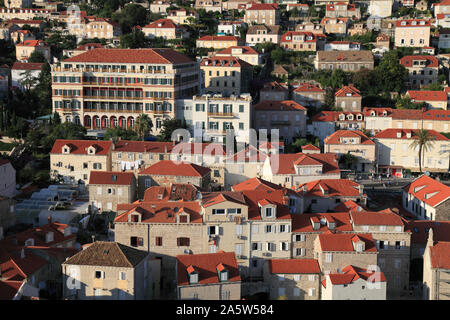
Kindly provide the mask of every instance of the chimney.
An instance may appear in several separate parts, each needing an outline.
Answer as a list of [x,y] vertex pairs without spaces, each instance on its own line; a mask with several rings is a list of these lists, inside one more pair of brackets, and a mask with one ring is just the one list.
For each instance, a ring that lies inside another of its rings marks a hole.
[[429,228],[428,235],[427,243],[427,247],[432,247],[434,244],[434,238],[433,229],[431,228]]

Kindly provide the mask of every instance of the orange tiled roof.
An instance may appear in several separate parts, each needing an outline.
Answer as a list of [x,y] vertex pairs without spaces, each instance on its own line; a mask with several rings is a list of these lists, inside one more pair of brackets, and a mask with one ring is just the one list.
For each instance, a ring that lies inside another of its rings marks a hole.
[[[321,111],[321,112],[314,115],[311,119],[314,122],[329,122],[344,121],[348,122],[359,121],[363,122],[364,120],[364,113],[362,112],[340,111],[332,111],[326,110],[328,111]],[[340,121],[339,116],[341,115],[345,115],[345,119]],[[349,115],[353,115],[353,120],[349,120],[348,117]],[[358,121],[357,117],[359,114],[362,118]]]
[[401,64],[406,68],[414,67],[413,62],[414,60],[425,61],[426,61],[426,66],[424,67],[433,68],[438,68],[439,62],[437,58],[433,56],[429,55],[408,55],[410,56],[405,56],[400,59],[400,64]]
[[335,97],[346,97],[349,95],[351,95],[353,97],[361,97],[360,92],[360,91],[353,86],[351,85],[347,86],[344,86],[339,90],[335,93]]
[[[380,139],[384,138],[385,139],[416,139],[417,135],[417,133],[421,130],[417,129],[386,129],[374,135],[374,138]],[[448,138],[438,132],[434,130],[427,130],[429,136],[435,140],[443,140],[445,141],[449,140]],[[399,133],[401,134],[400,138],[396,135]],[[410,134],[410,138],[408,138],[407,134]]]
[[[295,154],[278,154],[275,156],[278,161],[278,166],[276,169],[276,162],[271,161],[272,170],[274,174],[296,174],[295,166],[297,161],[297,165],[307,165],[307,162],[315,163],[316,161],[323,165],[322,173],[326,175],[327,174],[335,174],[340,172],[337,161],[337,155],[334,153],[308,154],[299,153]],[[298,161],[302,161],[302,164],[298,163]]]
[[405,230],[411,232],[411,242],[423,244],[427,243],[429,230],[433,228],[433,237],[434,241],[450,241],[450,221],[440,221],[418,220],[406,220],[405,223]]
[[144,26],[143,28],[167,28],[174,29],[178,27],[171,19],[160,19]]
[[335,224],[335,229],[338,231],[353,231],[353,228],[350,222],[350,217],[349,213],[345,212],[337,212],[335,213],[323,213],[301,214],[296,214],[292,215],[292,232],[315,232],[322,233],[330,230],[326,223],[319,223],[319,230],[314,230],[311,222],[311,218],[315,218],[318,221],[333,221]]
[[259,111],[279,110],[282,111],[295,111],[304,110],[306,111],[307,109],[298,103],[292,100],[276,101],[265,100],[265,101],[260,102],[254,106],[254,110]]
[[[431,22],[430,20],[420,19],[402,19],[404,20],[400,20],[396,21],[396,27],[418,27],[431,26]],[[406,24],[401,24],[404,22]]]
[[253,3],[251,7],[245,10],[248,10],[246,11],[251,10],[249,11],[256,10],[277,10],[278,6],[276,3]]
[[288,192],[284,190],[266,191],[259,190],[257,191],[242,191],[245,197],[247,205],[249,206],[248,211],[248,220],[261,220],[261,216],[258,204],[260,200],[265,200],[271,203],[276,205],[276,218],[280,220],[288,220],[292,218],[289,212],[287,193]]
[[316,259],[269,259],[268,262],[269,272],[273,274],[320,274],[320,267]]
[[396,226],[404,226],[402,218],[398,215],[392,212],[387,212],[385,213],[381,212],[363,211],[358,212],[351,212],[350,214],[352,218],[354,225],[373,225]]
[[446,269],[450,269],[450,242],[438,242],[431,247],[430,248],[430,256],[432,268]]
[[[353,245],[352,239],[356,234],[344,234],[340,233],[336,234],[329,232],[318,235],[322,251],[331,251],[344,252],[355,251]],[[373,238],[371,234],[357,234],[357,235],[365,244],[365,248],[364,252],[377,252],[377,250]]]
[[366,281],[375,282],[386,282],[385,276],[383,272],[373,272],[366,269],[361,268],[349,265],[342,269],[342,273],[336,273],[328,274],[332,284],[335,285],[349,284],[359,279],[362,279]]
[[204,167],[191,163],[182,162],[178,162],[170,160],[162,160],[154,164],[139,172],[140,175],[160,175],[179,176],[183,176],[202,177],[206,175],[211,172],[211,168]]
[[54,144],[50,153],[53,154],[62,154],[63,148],[67,144],[70,148],[70,154],[87,154],[87,149],[92,146],[96,149],[95,155],[107,155],[112,147],[112,141],[103,141],[81,140],[71,140],[57,139]]
[[425,175],[421,176],[403,188],[404,191],[412,195],[418,199],[433,207],[435,207],[450,198],[450,187],[443,184],[443,183],[436,181],[436,180]]
[[447,101],[447,93],[443,91],[434,91],[428,90],[430,91],[426,91],[409,90],[407,93],[413,102],[418,101]]
[[306,83],[302,84],[293,91],[296,92],[325,92],[325,90],[321,89],[318,85],[314,85],[309,83]]
[[172,184],[169,186],[153,186],[146,189],[143,198],[143,202],[160,201],[175,201],[179,200],[188,201],[193,201],[197,198],[197,194],[198,190],[194,185],[190,184]]
[[235,36],[213,36],[207,35],[197,39],[197,41],[237,41],[241,40],[241,39]]
[[160,64],[170,64],[189,63],[194,61],[187,56],[171,49],[159,49],[155,48],[147,49],[115,49],[97,48],[62,61],[65,62],[74,62],[97,63],[137,63]]
[[242,193],[241,192],[227,191],[222,191],[218,192],[208,192],[202,193],[202,207],[207,207],[218,204],[218,203],[227,202],[231,202],[239,204],[246,205],[246,202],[244,197]]
[[[319,179],[321,180],[316,180],[300,185],[297,189],[298,193],[303,195],[305,197],[341,197],[343,196],[356,197],[360,195],[358,188],[360,186],[357,182],[346,179]],[[304,186],[306,186],[307,190],[306,192],[302,191]],[[322,190],[327,191],[327,195],[323,193]]]
[[114,152],[124,152],[157,153],[163,153],[170,152],[174,146],[172,142],[167,142],[145,141],[136,141],[120,140],[115,143],[115,147]]
[[241,279],[236,259],[234,252],[219,252],[217,253],[201,254],[179,255],[177,257],[177,280],[178,286],[185,286],[189,285],[188,268],[193,269],[198,272],[198,282],[196,285],[210,284],[219,283],[217,268],[221,263],[225,270],[228,270],[229,278],[228,282],[239,282]]
[[320,147],[319,149],[318,147],[311,144],[308,144],[301,147],[302,150],[309,150],[320,151]]
[[217,52],[217,55],[224,54],[232,54],[232,50],[235,49],[243,49],[243,52],[239,54],[248,54],[255,55],[259,54],[257,51],[249,46],[232,46]]
[[[280,41],[283,42],[292,42],[293,40],[293,36],[304,35],[305,37],[304,42],[316,42],[317,38],[320,35],[311,32],[293,31],[289,31],[285,33],[284,33],[281,38]],[[312,39],[307,40],[306,37],[312,37]],[[287,37],[291,37],[290,38],[288,41]]]
[[374,145],[375,143],[365,135],[365,134],[358,130],[339,130],[324,139],[324,143],[327,144],[341,144],[340,139],[342,137],[346,137],[353,138],[351,137],[360,138],[360,144],[370,145]]

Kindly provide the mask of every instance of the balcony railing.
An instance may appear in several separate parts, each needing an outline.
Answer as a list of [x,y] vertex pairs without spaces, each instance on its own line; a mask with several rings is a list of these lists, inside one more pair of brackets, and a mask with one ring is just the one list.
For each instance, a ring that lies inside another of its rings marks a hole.
[[109,100],[141,100],[144,98],[142,97],[129,97],[111,96],[84,96],[84,99]]
[[[160,70],[139,70],[141,69],[136,70],[128,69],[124,70],[122,69],[100,68],[64,68],[60,66],[56,66],[52,68],[52,71],[63,72],[93,72],[114,73],[131,73],[152,74],[156,74],[167,73]],[[24,55],[23,57],[28,57]]]
[[209,111],[207,112],[208,116],[213,117],[226,117],[224,118],[234,117],[234,113],[230,112],[209,112]]

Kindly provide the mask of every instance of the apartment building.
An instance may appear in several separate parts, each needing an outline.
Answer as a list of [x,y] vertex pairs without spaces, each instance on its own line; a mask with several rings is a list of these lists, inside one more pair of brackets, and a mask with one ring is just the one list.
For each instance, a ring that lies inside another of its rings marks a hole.
[[427,105],[428,109],[436,109],[447,110],[447,93],[444,91],[440,91],[422,90],[424,91],[408,90],[405,96],[410,98],[412,102],[416,103],[420,103],[425,102]]
[[423,298],[426,300],[447,300],[450,293],[448,283],[450,279],[450,263],[448,253],[450,250],[450,242],[439,241],[435,242],[433,238],[433,230],[430,228],[427,244],[424,255],[423,278]]
[[297,24],[294,31],[309,32],[316,34],[323,35],[324,33],[324,27],[320,24],[315,23],[311,22],[304,21],[302,22]]
[[371,130],[372,133],[391,128],[420,129],[434,130],[438,132],[449,132],[449,126],[448,122],[450,118],[450,110],[441,110],[437,109],[431,110],[403,109],[377,108],[366,108],[364,110],[365,115],[366,129]]
[[425,175],[421,176],[403,188],[402,201],[403,208],[415,216],[420,220],[428,220],[437,221],[441,220],[448,221],[450,212],[449,208],[450,204],[450,187],[432,178]]
[[248,46],[233,46],[226,49],[220,51],[215,54],[214,56],[224,56],[235,57],[248,63],[252,65],[261,65],[263,62],[263,55],[254,49]]
[[338,154],[339,156],[349,153],[357,158],[357,163],[355,166],[356,170],[362,172],[370,172],[373,170],[376,159],[376,147],[375,143],[359,130],[339,130],[324,139],[324,152],[330,152]]
[[361,111],[362,97],[359,90],[352,85],[344,86],[335,93],[335,103],[336,107],[340,107],[344,111]]
[[250,64],[240,59],[234,57],[218,56],[214,56],[210,58],[205,58],[200,62],[200,67],[204,81],[204,85],[203,92],[219,93],[225,96],[234,95],[239,95],[242,93],[248,93],[250,88],[250,82],[253,78],[253,66]]
[[50,175],[54,178],[61,177],[65,182],[72,183],[77,183],[88,184],[91,170],[108,171],[111,167],[111,153],[113,146],[111,141],[70,140],[57,139],[54,144],[50,153]]
[[342,203],[351,200],[365,207],[367,203],[367,195],[363,193],[363,186],[353,181],[345,179],[319,179],[298,186],[297,191],[303,198],[304,210],[306,212],[311,212],[315,213],[335,211],[335,208]]
[[246,26],[245,22],[239,21],[228,21],[224,20],[226,21],[220,21],[218,25],[218,29],[217,34],[220,35],[230,35],[239,37],[240,35],[240,29]]
[[314,65],[316,70],[321,70],[326,69],[333,70],[340,69],[344,71],[351,72],[355,72],[364,68],[371,70],[374,68],[374,59],[371,51],[363,50],[358,51],[317,51],[316,57],[314,61]]
[[28,8],[22,8],[18,7],[10,8],[0,8],[0,19],[4,20],[19,19],[27,20],[42,19],[49,19],[56,11],[48,9]]
[[[374,270],[377,266],[378,251],[371,233],[333,233],[328,231],[317,236],[314,242],[315,257],[318,261],[323,275],[335,273],[341,273],[344,268],[349,265],[361,268],[370,269]],[[321,223],[318,219],[315,223]]]
[[330,18],[324,17],[321,21],[320,23],[324,29],[325,33],[328,34],[335,34],[346,35],[349,25],[350,18]]
[[215,50],[220,49],[224,49],[229,48],[235,46],[241,46],[244,44],[242,39],[239,38],[235,36],[211,36],[207,35],[201,37],[196,40],[196,47],[199,48],[214,48]]
[[156,0],[158,1],[154,1],[149,5],[150,12],[154,13],[158,13],[162,15],[166,15],[167,13],[167,11],[173,4],[172,0]]
[[250,7],[245,10],[244,22],[249,25],[256,24],[277,25],[279,24],[280,14],[278,9],[278,5],[273,3],[253,3]]
[[269,155],[265,160],[262,173],[262,178],[273,183],[282,185],[288,188],[296,187],[307,182],[320,179],[340,179],[340,171],[338,166],[337,155],[334,153],[312,154],[306,154],[299,153],[295,154],[279,154],[272,156]]
[[173,183],[190,183],[202,189],[207,190],[211,181],[211,169],[190,163],[181,162],[177,162],[170,160],[162,160],[140,171],[138,175],[138,195],[140,199],[143,196],[145,189],[155,185],[166,186]]
[[370,233],[376,245],[378,252],[378,258],[377,263],[379,271],[383,272],[387,280],[387,293],[388,297],[399,297],[407,293],[409,286],[410,255],[411,237],[411,232],[405,229],[403,219],[398,215],[388,209],[380,212],[358,211],[352,211],[350,214],[354,232],[359,232]]
[[167,292],[175,292],[176,288],[176,255],[207,253],[207,244],[204,233],[205,229],[202,223],[201,207],[198,201],[167,201],[158,199],[157,201],[147,201],[124,204],[117,204],[118,214],[114,220],[115,238],[116,242],[150,253],[150,258],[161,260],[161,289]]
[[322,49],[327,38],[322,35],[316,34],[310,32],[292,31],[288,31],[281,36],[280,42],[280,46],[286,50],[301,51],[314,51]]
[[170,155],[170,160],[175,161],[181,161],[191,163],[211,169],[211,176],[210,187],[213,189],[217,189],[223,187],[226,182],[226,169],[225,160],[226,154],[223,145],[219,143],[186,143],[182,142],[174,146]]
[[264,282],[269,285],[269,291],[270,299],[276,299],[282,297],[288,300],[320,300],[320,268],[316,259],[268,259],[265,264],[264,273]]
[[173,142],[140,141],[139,141],[118,140],[118,141],[114,143],[114,147],[111,153],[111,171],[129,171],[134,172],[136,176],[138,171],[141,168],[145,168],[161,160],[169,160],[171,152],[174,146]]
[[[412,146],[413,141],[417,139],[418,129],[386,129],[374,135],[374,140],[377,145],[377,161],[379,165],[391,166],[400,166],[415,172],[419,172],[419,152],[418,148]],[[450,147],[450,142],[448,138],[433,130],[428,130],[428,135],[432,138],[433,142],[427,149],[422,151],[421,167],[423,171],[436,172],[447,172],[449,165],[449,159],[448,154]]]
[[154,38],[161,38],[169,40],[181,39],[189,37],[189,33],[184,29],[186,28],[181,27],[170,19],[160,19],[150,23],[141,28],[146,37],[153,39]]
[[450,13],[450,2],[447,0],[442,0],[438,3],[433,3],[432,6],[434,12],[434,16],[436,17],[440,14]]
[[268,42],[278,44],[280,43],[281,36],[280,25],[251,25],[248,29],[246,36],[246,46],[255,46],[256,44]]
[[323,145],[323,139],[332,134],[337,130],[361,130],[365,128],[365,118],[363,112],[326,111],[322,111],[318,113],[311,118],[311,125],[308,125],[308,132],[318,137]]
[[47,61],[51,63],[51,57],[50,48],[44,41],[40,40],[24,40],[26,41],[16,44],[16,56],[18,61],[23,62],[28,62],[30,57],[33,52],[41,52]]
[[403,20],[397,20],[395,26],[395,47],[426,47],[430,46],[430,35],[431,23],[429,20],[421,19],[407,19]]
[[269,134],[273,128],[279,130],[279,138],[286,143],[292,140],[297,135],[306,136],[306,108],[292,100],[274,101],[266,100],[268,101],[263,101],[253,106],[254,114],[254,128],[257,130],[266,129]]
[[[180,100],[176,101],[179,108],[178,114],[180,119],[185,119],[190,128],[192,133],[202,131],[204,140],[225,143],[227,130],[233,130],[236,137],[236,142],[249,143],[248,131],[251,127],[252,123],[252,107],[251,96],[248,94],[244,94],[226,97],[226,96],[205,94],[203,95],[196,95],[189,99]],[[229,72],[231,77],[234,71],[225,71],[222,73]],[[213,82],[221,80],[209,80]]]
[[215,253],[184,255],[177,256],[177,299],[182,300],[241,300],[241,279],[234,252],[219,252]]
[[109,127],[116,127],[129,128],[133,127],[136,119],[142,113],[148,114],[156,128],[153,129],[155,133],[159,132],[163,119],[175,118],[175,99],[192,96],[200,91],[200,72],[198,63],[184,55],[170,49],[107,49],[97,48],[62,61],[60,66],[52,66],[53,112],[58,112],[63,122],[71,121],[82,125],[89,129],[105,129]]
[[191,10],[183,8],[181,8],[176,10],[172,10],[167,13],[167,19],[171,20],[175,23],[179,25],[185,24],[189,24],[198,20],[199,18],[198,14],[195,10]]
[[302,105],[306,107],[311,107],[318,108],[322,106],[325,100],[325,90],[318,85],[308,83],[304,83],[296,87],[293,91],[293,100]]
[[131,300],[154,299],[159,297],[159,270],[160,260],[149,260],[149,253],[145,251],[136,249],[116,242],[110,242],[96,241],[83,250],[68,259],[62,264],[63,276],[63,283],[70,283],[72,278],[81,285],[78,289],[74,282],[73,289],[63,285],[63,298],[73,300]]
[[136,191],[137,187],[136,178],[132,172],[98,171],[91,171],[89,181],[89,203],[94,210],[98,210],[99,212],[112,211],[117,212],[117,203],[130,203],[135,201],[137,197],[137,193]]
[[318,235],[329,231],[334,232],[342,232],[344,233],[353,231],[349,213],[345,212],[337,212],[333,213],[313,213],[292,215],[292,257],[300,259],[311,259],[315,256],[314,243]]
[[289,90],[284,86],[276,81],[272,81],[274,82],[268,82],[264,84],[262,89],[260,91],[260,100],[277,101],[283,101],[288,99],[289,94]]
[[353,4],[342,2],[336,2],[338,3],[327,4],[326,6],[326,10],[325,17],[333,18],[342,17],[357,19],[360,19],[361,15],[360,10],[360,8],[357,8],[355,4]]
[[326,275],[324,280],[322,281],[321,300],[386,300],[386,279],[383,272],[378,272],[373,270],[360,268],[349,265],[342,269],[342,273],[331,273]]
[[203,9],[207,12],[222,12],[223,8],[223,4],[222,0],[196,0],[195,3],[194,8],[197,9]]
[[438,79],[439,67],[439,62],[437,58],[433,56],[429,55],[415,55],[413,56],[405,56],[400,59],[400,64],[404,66],[408,71],[408,79],[405,79],[406,81],[405,85],[410,88],[419,88],[430,85],[430,84],[437,83]]
[[75,25],[68,24],[69,34],[76,36],[78,38],[86,39],[101,38],[112,40],[119,37],[123,33],[118,23],[107,18],[98,18],[94,16],[86,16],[81,18],[80,24],[73,24]]

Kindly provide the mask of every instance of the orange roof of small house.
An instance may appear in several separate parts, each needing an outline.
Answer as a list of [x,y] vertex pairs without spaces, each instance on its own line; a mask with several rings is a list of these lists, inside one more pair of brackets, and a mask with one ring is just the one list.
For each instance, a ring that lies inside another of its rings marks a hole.
[[357,130],[339,130],[324,139],[324,143],[327,144],[341,144],[341,138],[360,138],[360,144],[370,145],[374,145],[375,143],[363,133],[361,131]]
[[403,188],[404,191],[412,195],[418,199],[433,207],[435,207],[450,198],[450,187],[432,178],[425,175],[421,176]]
[[134,174],[131,172],[99,171],[91,171],[90,173],[89,184],[114,185],[126,185],[128,186],[132,184]]
[[351,85],[347,86],[344,86],[335,93],[335,97],[345,97],[349,96],[356,97],[361,97],[360,92],[360,91],[353,86]]
[[[417,129],[399,129],[396,128],[392,129],[384,129],[386,130],[381,131],[374,136],[374,138],[379,139],[417,139],[417,133],[421,130]],[[427,130],[428,134],[428,136],[434,140],[441,140],[445,141],[449,140],[449,139],[440,133],[434,130]]]
[[[350,221],[350,217],[349,213],[345,212],[337,212],[333,213],[324,213],[298,214],[292,214],[292,232],[315,232],[322,233],[330,230],[327,223],[331,221],[335,223],[335,228],[332,230],[343,231],[353,231],[352,225]],[[319,224],[319,229],[314,231],[311,219],[318,222],[323,222]]]
[[176,257],[177,261],[177,280],[178,286],[185,286],[189,285],[189,279],[188,274],[192,273],[193,268],[198,274],[198,282],[194,285],[210,284],[219,283],[220,281],[218,274],[218,268],[224,270],[228,271],[228,282],[239,282],[241,279],[236,259],[235,252],[216,252],[218,253],[198,254],[179,255]]
[[[322,251],[347,252],[351,251],[355,251],[353,244],[352,239],[356,234],[348,233],[333,233],[329,232],[323,233],[318,235],[321,248]],[[364,252],[370,252],[374,253],[378,251],[377,250],[373,238],[371,234],[357,234],[360,239],[365,243],[365,247]]]
[[429,252],[431,261],[432,268],[446,269],[450,269],[450,242],[445,242],[439,241],[431,247]]
[[305,107],[296,102],[292,100],[276,101],[264,100],[266,101],[259,102],[258,104],[254,105],[254,110],[259,111],[277,110],[282,111],[292,111],[307,110]]
[[[360,185],[356,182],[351,180],[345,179],[322,179],[318,180],[315,180],[298,186],[297,192],[305,197],[356,197],[360,195],[359,190]],[[302,190],[306,186],[306,192]],[[326,190],[326,194],[322,193]]]
[[62,154],[64,145],[70,147],[70,154],[88,154],[88,148],[93,146],[96,150],[95,156],[102,155],[107,155],[112,147],[112,141],[103,141],[95,140],[97,141],[89,140],[73,140],[57,139],[54,144],[50,153],[53,154]]
[[269,272],[273,274],[317,274],[321,273],[319,264],[316,259],[269,259],[268,262]]
[[443,101],[447,102],[447,93],[443,91],[434,91],[430,90],[424,91],[413,90],[409,90],[408,89],[407,94],[410,98],[412,102],[421,101]]
[[274,174],[296,174],[296,170],[295,166],[316,165],[323,165],[322,174],[336,174],[340,172],[337,160],[337,155],[333,153],[309,154],[297,153],[295,154],[280,154],[272,155],[269,157],[272,170]]
[[184,162],[180,161],[179,162],[170,160],[161,160],[143,170],[138,173],[141,175],[160,175],[179,176],[183,176],[202,177],[206,175],[211,172],[211,168],[204,167],[191,163]]

